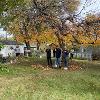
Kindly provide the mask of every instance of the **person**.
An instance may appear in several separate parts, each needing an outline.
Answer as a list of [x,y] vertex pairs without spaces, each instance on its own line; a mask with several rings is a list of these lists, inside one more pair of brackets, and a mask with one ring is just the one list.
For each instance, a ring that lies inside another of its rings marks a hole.
[[10,57],[14,57],[15,55],[15,51],[13,47],[10,47],[9,57],[10,55]]
[[48,66],[52,66],[51,54],[51,50],[49,46],[46,50],[46,53]]
[[73,59],[73,53],[71,51],[70,55],[70,59]]
[[10,58],[10,63],[13,63],[15,60],[15,51],[13,47],[10,48],[9,56],[11,59]]
[[16,46],[15,50],[16,54],[16,57],[20,56],[20,50],[19,46]]
[[55,52],[56,62],[56,66],[59,68],[61,68],[61,60],[60,62],[61,54],[61,50],[58,45]]
[[74,53],[73,55],[74,51],[73,48],[70,52],[70,59],[72,60],[74,55]]
[[64,69],[67,69],[68,65],[68,58],[69,54],[68,49],[67,51],[65,47],[62,53],[62,55],[64,63]]

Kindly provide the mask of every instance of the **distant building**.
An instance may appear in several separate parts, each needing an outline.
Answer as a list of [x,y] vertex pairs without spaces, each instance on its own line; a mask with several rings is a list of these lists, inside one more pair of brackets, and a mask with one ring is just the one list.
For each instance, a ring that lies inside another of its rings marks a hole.
[[3,57],[15,56],[15,52],[14,51],[16,48],[16,46],[19,46],[20,52],[20,54],[24,54],[24,45],[15,41],[7,40],[2,40],[1,42],[0,40],[0,45],[2,45],[2,47],[0,49],[0,55]]
[[86,46],[88,47],[81,46],[78,51],[76,51],[74,52],[74,56],[75,58],[86,59],[91,60],[96,59],[100,59],[100,46]]

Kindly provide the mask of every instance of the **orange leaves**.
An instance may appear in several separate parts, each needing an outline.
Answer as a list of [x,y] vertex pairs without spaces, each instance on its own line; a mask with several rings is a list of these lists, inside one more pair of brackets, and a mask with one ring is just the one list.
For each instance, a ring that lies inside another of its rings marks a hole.
[[94,15],[87,15],[86,19],[89,23],[90,22],[96,19],[96,16]]
[[71,41],[72,39],[73,41],[73,38],[71,34],[69,34],[65,36],[64,39],[66,43],[70,43]]
[[36,42],[37,40],[41,43],[57,43],[57,39],[55,35],[53,30],[49,29],[51,30],[45,31],[44,32],[39,34],[29,33],[28,36],[20,34],[17,34],[16,37],[17,41],[24,42],[24,40],[29,41],[30,41],[30,43]]
[[15,37],[17,41],[22,42],[24,42],[24,37],[21,35],[17,34]]
[[96,39],[95,45],[100,45],[100,39],[98,39],[97,41]]
[[46,33],[46,31],[38,36],[38,40],[42,42],[53,43],[57,41],[56,37],[53,32],[52,30],[48,30]]

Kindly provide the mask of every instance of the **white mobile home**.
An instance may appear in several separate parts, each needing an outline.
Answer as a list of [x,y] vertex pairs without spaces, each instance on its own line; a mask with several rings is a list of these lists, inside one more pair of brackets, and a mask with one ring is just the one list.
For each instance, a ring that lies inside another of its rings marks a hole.
[[[16,48],[16,46],[19,46],[20,52],[22,54],[24,54],[24,45],[20,43],[15,42],[17,41],[6,40],[2,40],[1,42],[0,40],[0,45],[2,45],[2,48],[0,48],[0,54],[2,57],[6,57],[11,56],[9,55],[15,56],[15,52],[13,52]],[[13,50],[12,51],[12,49],[13,49]]]

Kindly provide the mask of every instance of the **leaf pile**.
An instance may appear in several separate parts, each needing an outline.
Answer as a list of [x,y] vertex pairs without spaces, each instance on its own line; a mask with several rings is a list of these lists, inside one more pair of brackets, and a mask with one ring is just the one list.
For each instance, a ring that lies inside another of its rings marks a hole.
[[50,67],[39,64],[32,64],[34,65],[30,65],[35,69],[40,69],[46,71],[46,70],[50,70],[51,68]]
[[71,61],[68,67],[68,68],[69,71],[73,71],[82,69],[80,66],[80,64],[74,61]]

